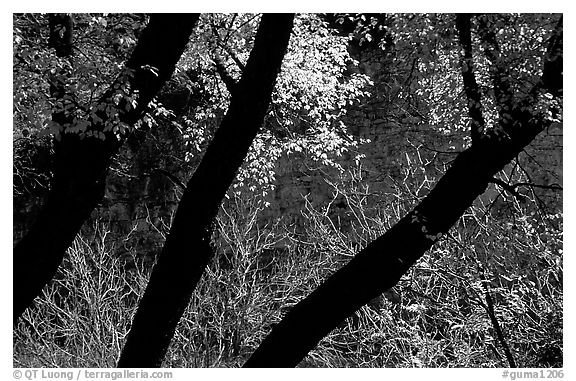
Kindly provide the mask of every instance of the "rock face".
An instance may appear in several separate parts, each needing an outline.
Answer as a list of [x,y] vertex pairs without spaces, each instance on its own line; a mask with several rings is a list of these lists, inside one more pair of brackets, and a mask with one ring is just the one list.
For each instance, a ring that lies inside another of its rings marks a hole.
[[[425,140],[434,141],[439,145],[444,144],[447,139],[437,132],[420,124],[417,117],[398,111],[398,91],[391,88],[391,73],[387,70],[391,59],[386,51],[375,47],[361,51],[357,49],[351,52],[353,56],[359,63],[359,67],[353,70],[370,76],[374,83],[370,90],[371,96],[348,108],[344,122],[348,127],[350,134],[358,139],[366,139],[370,142],[359,145],[357,150],[345,154],[337,160],[345,170],[340,174],[336,169],[323,167],[304,158],[298,154],[283,157],[277,165],[277,179],[275,191],[269,198],[270,208],[263,214],[270,218],[281,216],[297,226],[303,225],[306,218],[301,212],[309,201],[311,206],[331,204],[328,213],[344,232],[350,228],[350,220],[356,218],[350,208],[350,197],[363,202],[367,208],[375,208],[378,204],[388,200],[394,192],[406,169],[406,152],[413,153],[418,145]],[[333,184],[343,181],[356,187],[354,194],[343,194],[344,190],[338,191]],[[364,157],[359,165],[354,161],[357,154]]]

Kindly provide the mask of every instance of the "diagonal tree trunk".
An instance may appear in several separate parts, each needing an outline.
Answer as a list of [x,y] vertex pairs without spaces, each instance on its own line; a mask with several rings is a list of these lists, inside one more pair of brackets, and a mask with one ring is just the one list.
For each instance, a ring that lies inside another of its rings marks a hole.
[[274,84],[287,48],[293,22],[293,14],[263,14],[253,48],[240,80],[234,85],[229,108],[205,154],[199,166],[188,183],[181,200],[163,249],[154,268],[144,295],[140,303],[125,345],[118,363],[118,367],[160,367],[179,320],[206,266],[213,254],[210,244],[211,226],[221,203],[261,125],[269,105]]
[[[107,170],[113,156],[118,150],[122,143],[106,126],[107,117],[102,110],[112,104],[111,98],[114,94],[115,88],[124,79],[120,78],[104,95],[94,113],[98,117],[91,120],[90,130],[106,135],[103,140],[92,137],[82,138],[77,134],[63,132],[59,141],[55,141],[55,166],[52,186],[41,212],[27,234],[14,248],[14,287],[13,318],[14,323],[56,273],[64,255],[83,223],[103,197]],[[164,83],[172,74],[176,64],[184,50],[199,16],[195,14],[161,14],[152,16],[126,66],[133,73],[129,80],[130,88],[139,94],[137,107],[126,110],[121,103],[117,111],[119,120],[131,126],[140,118],[147,105]],[[55,45],[58,53],[65,43],[61,41]],[[150,71],[148,67],[155,68],[156,75]]]
[[450,168],[422,202],[383,235],[373,241],[346,265],[335,273],[307,297],[296,305],[268,335],[246,363],[244,367],[295,367],[317,343],[341,322],[371,300],[396,284],[414,263],[444,234],[452,227],[476,198],[484,192],[491,178],[510,161],[544,129],[551,123],[542,116],[532,114],[539,93],[546,92],[558,95],[562,93],[562,34],[560,23],[558,32],[551,40],[541,82],[533,89],[532,96],[511,109],[509,117],[499,125],[504,134],[478,136],[470,148],[459,154]]

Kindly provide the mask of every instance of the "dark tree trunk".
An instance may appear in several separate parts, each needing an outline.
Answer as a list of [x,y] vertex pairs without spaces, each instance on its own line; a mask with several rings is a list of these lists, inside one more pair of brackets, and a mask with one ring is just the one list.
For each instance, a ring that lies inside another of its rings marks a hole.
[[288,44],[293,22],[293,14],[263,14],[253,47],[241,78],[234,88],[229,108],[203,158],[188,184],[178,207],[171,229],[140,304],[118,364],[119,367],[160,367],[179,320],[206,266],[213,254],[210,244],[211,226],[223,198],[244,159],[253,140],[262,124],[269,105],[273,88]]
[[527,99],[512,110],[506,124],[500,124],[501,135],[479,137],[470,148],[459,154],[451,167],[421,203],[384,234],[372,242],[362,250],[346,265],[335,273],[307,297],[296,305],[268,335],[246,363],[244,367],[292,367],[297,365],[318,342],[347,318],[368,302],[396,284],[414,263],[444,234],[453,226],[475,199],[484,192],[492,177],[510,161],[550,123],[541,116],[532,114],[537,95],[543,90],[557,95],[562,93],[562,33],[560,32],[551,40],[542,80],[535,88],[531,99]]
[[48,42],[50,47],[54,48],[58,57],[68,57],[72,56],[73,44],[72,45],[73,31],[73,20],[71,16],[67,14],[48,14],[49,22],[49,40]]
[[459,31],[459,39],[464,52],[462,62],[462,75],[465,93],[468,100],[468,108],[471,121],[471,131],[472,145],[479,141],[483,132],[485,125],[484,119],[482,113],[481,94],[474,75],[474,70],[472,46],[470,14],[458,14],[456,17],[456,25]]
[[[70,63],[72,62],[73,42],[73,20],[70,14],[48,14],[49,26],[49,47],[54,48],[57,57],[67,59]],[[49,76],[49,88],[51,97],[58,100],[63,103],[74,101],[74,94],[67,94],[65,88],[65,83],[69,76],[69,70],[63,68],[56,73]],[[74,116],[62,110],[55,110],[52,114],[52,121],[62,126],[71,125]]]
[[[40,293],[42,289],[53,277],[62,261],[66,250],[70,245],[84,222],[103,197],[107,170],[113,156],[118,150],[122,142],[117,139],[113,133],[105,128],[106,117],[100,110],[111,104],[110,96],[115,92],[113,87],[104,95],[96,112],[101,120],[91,122],[91,131],[104,133],[105,139],[101,140],[93,137],[80,138],[78,134],[62,133],[60,140],[55,141],[55,163],[53,183],[44,205],[38,217],[27,234],[14,248],[14,300],[13,321],[16,322],[18,318]],[[133,53],[126,65],[133,73],[129,80],[132,89],[139,91],[138,104],[136,108],[129,110],[119,107],[117,112],[120,120],[130,126],[139,119],[148,103],[173,72],[176,64],[185,48],[193,28],[199,16],[195,14],[187,14],[167,15],[151,15],[149,23],[143,32]],[[57,52],[69,52],[64,42],[59,40],[57,34],[50,34]],[[142,67],[146,65],[155,68],[157,76]],[[61,124],[67,124],[66,119],[55,121]],[[65,31],[63,39],[67,36]]]

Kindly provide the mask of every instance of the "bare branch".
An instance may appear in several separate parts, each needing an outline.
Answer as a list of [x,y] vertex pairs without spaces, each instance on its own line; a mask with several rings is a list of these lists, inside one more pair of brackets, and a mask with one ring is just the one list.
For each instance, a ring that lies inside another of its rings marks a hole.
[[223,43],[221,39],[217,28],[213,23],[212,25],[212,29],[213,33],[215,36],[217,41],[216,42],[217,46],[223,49],[232,59],[236,64],[241,71],[244,72],[245,66],[235,54],[231,48],[224,42]]
[[176,176],[168,171],[160,168],[156,168],[152,169],[151,173],[158,173],[163,175],[167,177],[171,182],[182,190],[186,190],[186,187],[182,181]]
[[518,183],[511,185],[510,186],[510,187],[515,188],[522,186],[527,186],[527,187],[544,189],[553,190],[558,190],[563,191],[563,187],[557,184],[544,185],[540,184],[531,183],[525,182],[520,182],[522,183]]
[[499,186],[507,191],[517,198],[519,202],[525,202],[525,197],[518,192],[515,188],[515,186],[509,184],[498,178],[494,177],[489,181]]
[[506,340],[504,333],[496,315],[494,307],[494,302],[490,290],[489,282],[486,278],[482,272],[480,272],[480,276],[482,280],[482,285],[484,289],[484,294],[486,302],[486,309],[496,334],[498,341],[503,349],[507,359],[509,367],[513,368],[517,367],[514,357]]

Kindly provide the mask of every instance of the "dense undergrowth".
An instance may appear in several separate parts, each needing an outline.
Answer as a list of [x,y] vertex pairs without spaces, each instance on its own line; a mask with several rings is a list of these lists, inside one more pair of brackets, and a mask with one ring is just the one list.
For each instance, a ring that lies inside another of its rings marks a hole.
[[[305,367],[508,367],[507,350],[519,367],[562,367],[562,214],[551,214],[508,196],[497,213],[478,202],[443,239],[414,266],[395,287],[365,306],[325,338],[299,366]],[[332,181],[333,199],[316,206],[306,198],[298,225],[284,218],[263,220],[259,217],[265,210],[264,202],[255,198],[231,197],[222,207],[214,237],[215,257],[203,277],[180,323],[164,363],[164,367],[238,367],[243,363],[288,309],[306,296],[330,274],[349,260],[360,248],[390,227],[410,206],[399,193],[375,194],[363,183],[351,176],[337,184]],[[114,236],[101,220],[77,237],[56,277],[18,323],[14,333],[14,367],[114,367],[151,269],[151,263],[142,260],[136,249],[120,257],[116,253],[122,239]],[[335,200],[345,200],[346,210],[334,213]],[[372,202],[372,197],[380,198],[383,202]]]

